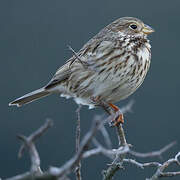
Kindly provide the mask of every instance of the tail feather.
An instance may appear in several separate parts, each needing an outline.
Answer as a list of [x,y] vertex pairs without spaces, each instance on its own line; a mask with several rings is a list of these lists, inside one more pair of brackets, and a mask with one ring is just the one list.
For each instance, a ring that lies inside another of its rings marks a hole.
[[27,104],[31,102],[46,96],[50,95],[50,92],[49,92],[43,88],[39,88],[41,89],[36,90],[25,95],[21,97],[16,99],[13,101],[9,103],[9,106],[15,105],[19,107],[25,104]]

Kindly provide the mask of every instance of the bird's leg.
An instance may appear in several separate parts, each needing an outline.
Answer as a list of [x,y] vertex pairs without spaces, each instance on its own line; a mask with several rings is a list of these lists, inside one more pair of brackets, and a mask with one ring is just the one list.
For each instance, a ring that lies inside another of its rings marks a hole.
[[103,108],[109,115],[111,115],[115,112],[112,112],[112,109],[109,105],[109,104],[102,100],[100,96],[93,97],[92,95],[91,99],[93,103],[97,106],[99,106]]
[[124,123],[124,119],[123,114],[118,107],[111,103],[109,103],[109,106],[113,109],[115,113],[118,112],[119,112],[119,115],[112,121],[112,125],[115,126],[119,125],[119,123],[123,123],[122,124]]
[[99,106],[101,106],[108,114],[113,115],[115,112],[115,114],[118,113],[118,115],[116,115],[114,119],[110,122],[111,126],[117,126],[121,123],[122,124],[124,123],[124,119],[123,114],[118,107],[111,103],[106,103],[105,101],[101,100],[101,97],[99,96],[95,96],[97,97],[91,97],[91,100],[96,104]]

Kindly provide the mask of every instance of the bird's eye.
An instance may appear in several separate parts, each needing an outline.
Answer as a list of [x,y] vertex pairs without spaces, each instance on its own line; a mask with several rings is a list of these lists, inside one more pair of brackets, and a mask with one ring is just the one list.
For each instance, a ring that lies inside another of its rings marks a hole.
[[133,24],[132,23],[129,27],[134,30],[137,29],[137,25]]

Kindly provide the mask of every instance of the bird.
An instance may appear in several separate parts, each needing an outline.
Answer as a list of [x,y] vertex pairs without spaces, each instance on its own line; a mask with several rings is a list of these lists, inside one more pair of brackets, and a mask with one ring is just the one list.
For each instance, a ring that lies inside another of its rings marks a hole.
[[[71,58],[67,60],[65,64],[58,69],[50,81],[43,87],[27,94],[9,103],[10,106],[15,105],[19,107],[25,104],[27,104],[43,97],[53,94],[60,94],[60,96],[68,98],[73,98],[77,104],[88,105],[90,109],[98,106],[100,102],[106,102],[106,104],[116,112],[120,110],[114,103],[118,102],[128,97],[136,91],[142,84],[149,69],[151,60],[151,46],[147,36],[152,33],[154,29],[139,19],[134,17],[121,17],[105,27],[96,35],[91,39],[76,53],[71,47],[69,47],[73,54]],[[116,120],[116,123],[125,123],[122,112]]]

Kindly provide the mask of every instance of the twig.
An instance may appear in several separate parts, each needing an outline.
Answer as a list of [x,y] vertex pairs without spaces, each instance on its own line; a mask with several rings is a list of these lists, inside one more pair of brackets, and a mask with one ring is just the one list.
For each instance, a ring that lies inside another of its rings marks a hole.
[[75,157],[73,157],[62,166],[60,168],[52,167],[50,169],[50,174],[52,174],[54,176],[58,177],[62,177],[62,176],[67,174],[73,170],[77,165],[81,159],[83,155],[84,152],[86,151],[87,147],[97,131],[101,126],[104,122],[103,120],[101,121],[97,120],[95,121],[94,119],[92,127],[89,131],[85,136],[82,141],[80,145],[79,151],[73,156]]
[[[94,141],[93,139],[93,141],[95,145],[97,147],[84,153],[83,158],[87,158],[94,155],[102,154],[111,159],[115,159],[108,169],[109,170],[104,171],[103,173],[106,179],[112,179],[116,171],[122,168],[122,163],[119,163],[118,159],[114,157],[116,157],[129,152],[129,148],[127,146],[127,149],[121,147],[118,149],[109,150],[105,148],[96,140]],[[177,162],[175,163],[179,164],[178,158],[180,155],[180,153],[178,153],[175,158],[175,161],[173,158],[173,160],[171,159],[161,165],[159,162],[154,162],[140,163],[133,159],[123,159],[123,163],[129,163],[134,165],[142,169],[143,169],[146,167],[155,167],[160,168],[161,166],[163,167],[168,164],[169,167],[170,163]],[[157,171],[159,174],[159,177],[168,177],[175,176],[180,174],[180,172],[162,172],[160,174],[158,169]],[[172,146],[169,145],[174,143],[171,143],[168,145],[164,147],[169,147],[167,148],[163,148],[159,150],[162,152],[166,152],[164,151],[170,150],[168,149],[174,146],[170,145]],[[155,179],[148,179],[151,180],[157,180]],[[156,177],[155,174],[154,176]],[[163,151],[161,150],[163,149]]]
[[40,168],[40,158],[35,146],[33,142],[28,141],[28,140],[25,136],[21,135],[18,135],[18,137],[22,142],[23,140],[23,142],[26,146],[28,148],[31,159],[31,172],[33,173],[37,173],[41,174],[42,172]]
[[[129,150],[128,146],[127,148],[123,148],[121,147],[118,149],[107,149],[104,147],[103,147],[94,137],[93,142],[95,146],[95,148],[87,151],[83,154],[83,158],[88,158],[95,155],[101,154],[111,159],[113,159],[117,156],[115,155],[118,154],[120,155],[128,152],[128,153],[132,150]],[[132,161],[129,161],[130,159],[125,159],[124,162],[132,162],[133,164],[132,159],[130,160]],[[172,146],[168,148],[174,147]],[[168,150],[170,149],[166,149],[166,151]]]
[[153,162],[143,163],[137,162],[136,160],[132,159],[125,159],[123,160],[125,163],[129,163],[134,165],[142,169],[144,169],[146,167],[159,167],[161,164],[157,162]]
[[94,137],[93,142],[96,147],[96,148],[90,150],[85,152],[83,155],[83,158],[87,158],[94,155],[102,154],[107,157],[111,159],[112,161],[117,155],[119,156],[123,154],[128,152],[129,151],[129,147],[128,146],[124,147],[120,147],[117,149],[107,149],[104,147],[103,147]]
[[[100,131],[103,137],[104,141],[106,144],[107,148],[111,149],[112,147],[112,145],[110,137],[104,125],[105,124],[103,124],[100,129]],[[96,119],[101,120],[105,118],[104,115],[95,115],[94,119]]]
[[28,179],[26,180],[30,179],[28,180],[32,179],[32,173],[30,172],[25,172],[25,173],[18,175],[17,175],[13,177],[5,179],[8,180],[25,180]]
[[[48,121],[40,128],[28,137],[21,135],[19,137],[23,142],[19,152],[19,157],[21,157],[26,147],[28,149],[30,154],[31,160],[31,171],[7,179],[10,180],[65,180],[70,179],[66,176],[70,173],[78,166],[82,158],[86,158],[90,157],[94,155],[101,154],[109,158],[113,161],[104,173],[104,180],[111,180],[117,171],[118,170],[123,168],[124,163],[129,163],[134,165],[140,168],[151,167],[155,167],[158,169],[155,173],[151,178],[145,180],[156,180],[162,177],[169,177],[173,176],[180,175],[180,171],[174,172],[164,172],[166,168],[170,166],[173,163],[180,165],[178,158],[180,157],[180,151],[174,158],[170,159],[162,164],[155,162],[140,163],[135,160],[131,159],[127,159],[126,156],[128,153],[134,156],[141,157],[159,157],[166,151],[176,144],[176,142],[173,142],[159,150],[147,153],[141,153],[135,152],[130,150],[130,146],[128,145],[126,140],[125,135],[122,124],[116,127],[119,144],[119,149],[111,149],[110,146],[111,142],[108,132],[106,130],[100,130],[105,140],[105,146],[101,145],[95,138],[95,135],[98,130],[103,129],[105,122],[111,122],[112,118],[116,118],[119,114],[112,111],[108,108],[106,109],[106,103],[104,103],[104,108],[109,112],[110,116],[104,120],[96,117],[93,123],[91,128],[80,143],[80,108],[77,112],[78,118],[77,122],[76,135],[76,154],[68,161],[62,166],[58,168],[56,167],[52,167],[46,172],[42,173],[40,167],[40,160],[39,155],[34,144],[35,140],[37,140],[48,128],[52,126],[52,122]],[[123,113],[130,111],[133,103],[131,101],[126,107],[121,109]],[[95,148],[87,151],[88,145],[92,141],[95,147]],[[76,176],[78,180],[82,177]],[[106,138],[109,138],[108,142]]]
[[42,172],[40,168],[40,158],[37,150],[35,146],[34,141],[38,139],[37,138],[41,137],[46,131],[46,130],[52,126],[52,122],[51,120],[47,120],[45,124],[38,129],[38,130],[33,133],[28,137],[27,137],[23,135],[19,135],[17,136],[22,142],[23,140],[23,144],[20,149],[19,153],[19,157],[21,157],[24,151],[24,150],[26,146],[28,150],[30,155],[31,161],[31,171],[34,175],[34,173],[38,174],[42,174]]
[[120,148],[119,148],[121,153],[117,153],[115,158],[108,168],[107,170],[103,171],[103,176],[104,180],[111,180],[116,172],[120,169],[123,169],[123,162],[125,161],[123,161],[126,156],[126,155],[129,151],[129,147],[126,141],[125,135],[124,132],[122,125],[123,124],[119,124],[117,127],[117,132]]
[[111,149],[112,148],[112,144],[110,138],[110,137],[104,125],[103,125],[100,130],[104,138],[104,140],[106,144],[107,148]]
[[159,150],[146,153],[141,153],[130,150],[129,153],[130,154],[136,157],[144,158],[151,157],[157,157],[161,158],[163,153],[167,151],[172,147],[178,143],[175,141],[173,142],[172,142],[169,144],[165,146],[161,149]]
[[170,177],[180,175],[180,171],[174,172],[165,172],[163,171],[173,163],[175,163],[180,166],[180,161],[178,159],[179,155],[180,157],[180,152],[178,152],[175,157],[175,158],[170,159],[165,162],[161,165],[160,165],[155,173],[151,178],[145,180],[156,180],[162,177]]
[[119,124],[116,129],[117,131],[118,138],[119,142],[119,146],[126,146],[127,144],[124,132],[122,125],[123,124]]
[[[30,141],[35,142],[38,138],[42,136],[51,126],[52,128],[53,123],[52,120],[48,119],[47,119],[44,125],[43,125],[37,130],[33,133],[27,138],[29,142]],[[19,158],[21,158],[23,153],[24,153],[25,148],[25,144],[22,144],[22,146],[20,148],[18,155]]]
[[122,113],[124,114],[130,112],[132,112],[132,108],[135,102],[134,100],[130,100],[126,105],[121,108],[120,108]]
[[88,158],[92,156],[102,154],[102,150],[99,146],[98,148],[96,148],[89,150],[85,152],[84,151],[83,158]]
[[[80,104],[77,110],[76,111],[77,115],[77,119],[76,134],[76,154],[79,150],[80,146],[80,131],[81,133],[80,124],[80,111],[82,106]],[[81,180],[82,179],[81,174],[81,162],[80,160],[76,167],[75,171],[76,175],[76,180]]]
[[[106,180],[111,180],[114,175],[119,169],[123,168],[123,159],[124,159],[126,155],[129,150],[129,147],[126,141],[125,135],[124,132],[122,125],[123,124],[118,124],[116,129],[117,131],[118,139],[120,148],[122,152],[124,151],[124,153],[118,153],[117,153],[115,158],[108,168],[108,169],[103,171],[103,179]],[[105,102],[101,102],[101,104],[100,104],[106,111],[107,112],[112,116],[114,116],[113,119],[117,119],[115,118],[118,117],[120,112],[113,113],[115,112],[110,108],[108,106]],[[129,111],[129,108],[128,109]]]

